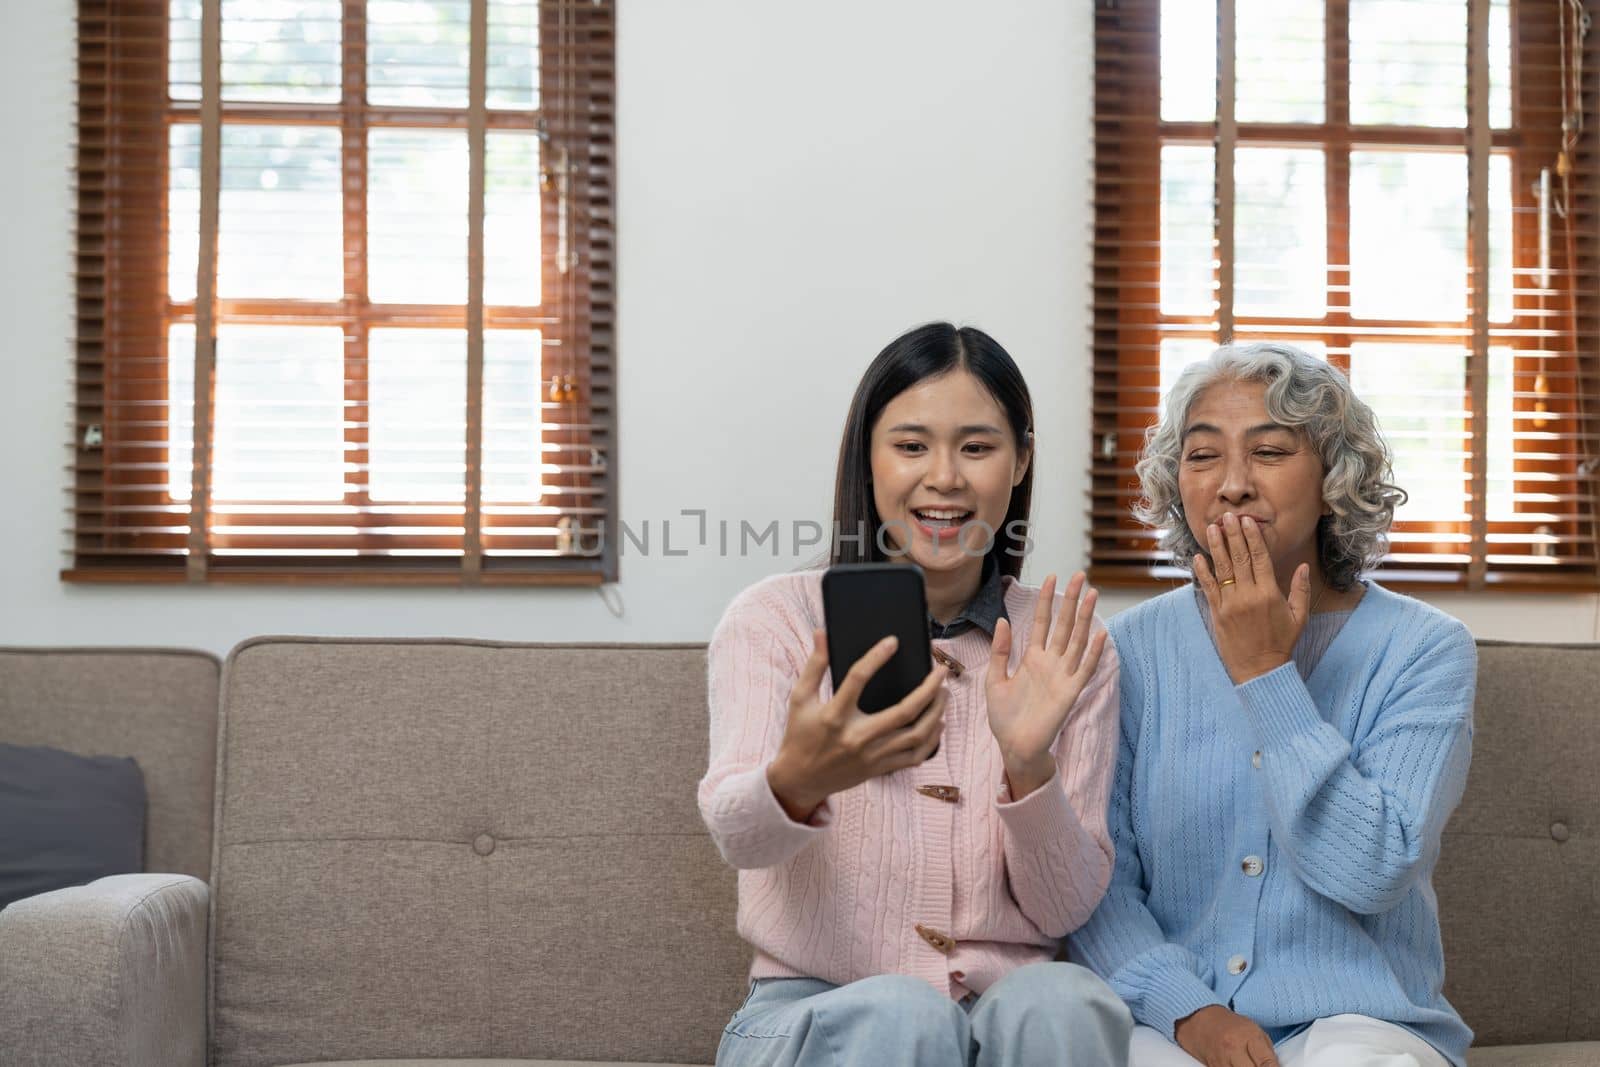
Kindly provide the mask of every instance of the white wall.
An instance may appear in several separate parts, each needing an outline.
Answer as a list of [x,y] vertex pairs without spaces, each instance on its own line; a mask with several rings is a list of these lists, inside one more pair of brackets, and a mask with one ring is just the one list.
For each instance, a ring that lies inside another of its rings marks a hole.
[[[722,0],[621,0],[619,17],[620,463],[623,519],[634,529],[652,526],[651,555],[624,555],[618,618],[595,591],[97,586],[61,584],[71,322],[72,7],[57,3],[0,3],[0,203],[20,206],[5,221],[0,283],[5,389],[0,397],[0,496],[12,505],[0,515],[0,644],[180,644],[223,652],[244,635],[267,632],[478,636],[510,639],[703,640],[733,593],[764,574],[798,565],[789,523],[827,518],[834,451],[848,398],[861,369],[889,338],[919,321],[946,317],[988,329],[1018,358],[1034,392],[1040,426],[1035,520],[1041,546],[1027,573],[1080,566],[1084,547],[1089,206],[1090,5],[1049,0],[816,0],[783,4]],[[1580,640],[1598,636],[1595,597],[1435,597],[1484,636]],[[764,525],[783,522],[782,555],[720,556],[717,523]],[[706,510],[711,546],[695,545],[696,523],[683,509]],[[687,555],[663,556],[661,525],[672,519],[672,546]],[[1114,593],[1113,610],[1138,598]]]

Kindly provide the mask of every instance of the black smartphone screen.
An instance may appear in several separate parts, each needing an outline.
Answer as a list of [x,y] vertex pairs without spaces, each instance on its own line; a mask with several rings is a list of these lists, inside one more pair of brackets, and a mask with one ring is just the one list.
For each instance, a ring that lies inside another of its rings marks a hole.
[[932,668],[924,579],[922,568],[910,563],[837,564],[824,573],[822,584],[829,663],[835,692],[852,665],[882,639],[892,634],[899,639],[895,654],[868,682],[857,705],[864,712],[878,712],[900,701],[927,677]]

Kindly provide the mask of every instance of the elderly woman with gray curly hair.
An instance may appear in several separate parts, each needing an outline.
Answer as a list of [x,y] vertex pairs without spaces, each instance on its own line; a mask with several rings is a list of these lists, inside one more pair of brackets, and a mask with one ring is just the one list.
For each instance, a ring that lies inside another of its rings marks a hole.
[[1473,640],[1459,621],[1361,576],[1380,558],[1395,508],[1404,501],[1372,413],[1337,369],[1286,344],[1229,345],[1183,371],[1148,437],[1138,470],[1144,495],[1137,510],[1195,580],[1118,616],[1109,624],[1121,662],[1121,741],[1109,806],[1116,861],[1110,890],[1088,923],[1069,937],[1073,958],[1099,972],[1128,1003],[1137,1023],[1130,1058],[1133,1067],[1204,1064],[1208,1067],[1463,1067],[1472,1033],[1442,995],[1443,959],[1432,877],[1444,824],[1463,792],[1470,756],[1476,660]]

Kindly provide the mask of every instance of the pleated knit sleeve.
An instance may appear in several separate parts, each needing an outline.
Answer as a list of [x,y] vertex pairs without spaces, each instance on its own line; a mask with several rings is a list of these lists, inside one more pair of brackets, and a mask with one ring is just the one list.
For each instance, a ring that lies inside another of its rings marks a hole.
[[1470,633],[1457,621],[1434,611],[1416,611],[1405,622],[1405,629],[1419,631],[1409,650],[1409,659],[1388,689],[1370,726],[1353,745],[1324,719],[1292,663],[1236,687],[1260,750],[1266,806],[1274,840],[1280,844],[1299,878],[1313,891],[1359,914],[1376,914],[1397,906],[1437,855],[1444,825],[1463,794],[1470,759],[1477,651]]
[[812,633],[802,611],[774,589],[770,579],[747,590],[734,600],[715,630],[708,649],[708,691],[710,722],[709,769],[697,788],[700,813],[720,853],[734,867],[744,869],[770,868],[787,860],[825,832],[833,819],[832,801],[825,802],[804,824],[790,819],[768,785],[767,768],[780,747],[787,720],[789,697],[801,668],[811,653]]
[[1213,989],[1213,976],[1191,950],[1170,942],[1146,904],[1146,879],[1132,822],[1133,788],[1140,694],[1136,672],[1125,668],[1121,673],[1120,736],[1109,801],[1108,820],[1114,852],[1111,880],[1104,897],[1090,919],[1068,937],[1070,958],[1102,975],[1128,1006],[1136,1021],[1171,1038],[1176,1022],[1206,1006],[1224,1003]]

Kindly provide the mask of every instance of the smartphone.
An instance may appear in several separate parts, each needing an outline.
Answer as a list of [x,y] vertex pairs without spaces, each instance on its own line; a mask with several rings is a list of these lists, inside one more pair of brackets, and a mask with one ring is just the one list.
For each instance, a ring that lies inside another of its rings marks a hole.
[[933,668],[923,572],[919,566],[909,563],[836,564],[824,573],[822,587],[829,661],[835,692],[854,663],[883,638],[894,634],[899,644],[893,656],[867,683],[857,704],[863,712],[879,712],[898,702],[924,681]]

